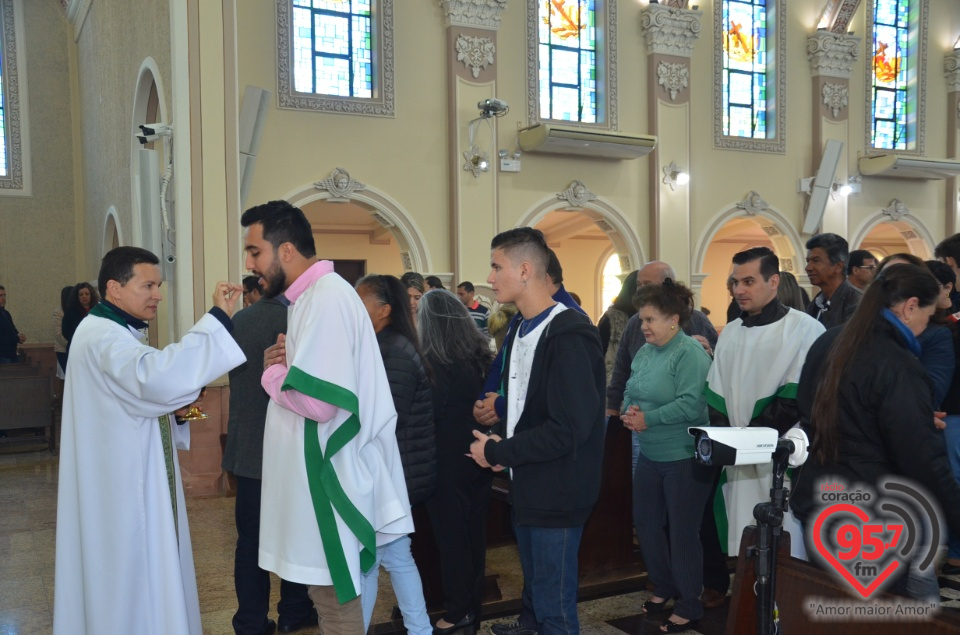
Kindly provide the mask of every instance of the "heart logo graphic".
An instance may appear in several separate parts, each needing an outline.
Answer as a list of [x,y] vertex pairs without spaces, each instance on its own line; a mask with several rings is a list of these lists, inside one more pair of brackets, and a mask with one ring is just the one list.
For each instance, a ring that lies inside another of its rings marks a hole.
[[[831,550],[830,546],[824,544],[822,533],[823,525],[834,514],[848,513],[859,519],[861,528],[870,521],[870,516],[863,510],[853,505],[847,504],[837,504],[826,508],[819,514],[814,525],[813,536],[815,547],[825,561],[835,568],[846,581],[865,599],[869,598],[902,564],[897,558],[892,559],[870,584],[865,586],[838,558]],[[897,539],[886,545],[877,539],[870,544],[874,547],[874,552],[867,559],[876,559],[880,557],[885,549],[892,547]],[[848,560],[856,557],[852,550],[843,558]],[[876,566],[870,566],[873,571],[879,570]],[[861,549],[856,545],[856,553]],[[858,540],[861,533],[856,533]]]

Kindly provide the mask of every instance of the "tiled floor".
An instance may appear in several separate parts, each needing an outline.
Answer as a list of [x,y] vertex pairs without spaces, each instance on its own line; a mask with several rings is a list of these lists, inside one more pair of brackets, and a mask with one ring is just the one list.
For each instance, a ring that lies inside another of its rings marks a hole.
[[[56,507],[58,460],[45,451],[26,451],[29,447],[0,448],[0,603],[0,635],[44,635],[52,631]],[[236,537],[233,517],[234,499],[222,497],[188,499],[187,504],[196,566],[204,635],[232,635],[231,620],[235,607],[233,583],[233,551]],[[613,620],[629,623],[629,632],[655,632],[652,624],[644,625],[639,618],[631,622],[646,594],[641,592],[580,603],[580,613],[584,634],[621,634],[625,631],[608,623]],[[487,569],[499,574],[498,582],[505,600],[519,597],[521,582],[514,546],[491,549]],[[387,577],[384,573],[373,622],[383,631],[395,601]],[[484,622],[481,633],[489,633],[488,624],[514,620],[515,615]],[[277,605],[278,583],[274,577],[272,606]]]

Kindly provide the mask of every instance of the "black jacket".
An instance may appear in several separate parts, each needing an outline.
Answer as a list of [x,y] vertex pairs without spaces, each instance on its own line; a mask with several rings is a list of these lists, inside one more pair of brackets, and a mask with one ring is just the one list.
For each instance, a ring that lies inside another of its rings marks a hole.
[[0,358],[12,359],[16,359],[17,355],[17,349],[19,345],[19,333],[14,324],[10,313],[0,306]]
[[[821,464],[813,453],[795,479],[791,507],[800,521],[813,522],[812,514],[823,502],[815,490],[820,480],[838,475],[852,485],[859,482],[874,487],[883,475],[900,475],[919,483],[938,500],[951,531],[960,533],[960,489],[950,469],[942,436],[933,425],[932,385],[921,364],[906,347],[904,339],[881,317],[876,324],[873,337],[855,356],[848,367],[837,395],[840,437],[839,463]],[[834,341],[844,327],[835,327],[822,335],[809,350],[798,386],[797,398],[802,424],[810,435],[809,422],[818,383]]]
[[[569,309],[558,314],[547,324],[535,350],[524,409],[511,438],[487,443],[484,449],[486,459],[491,464],[510,468],[512,473],[512,500],[515,519],[519,525],[545,527],[576,527],[584,524],[599,494],[605,430],[604,420],[605,364],[598,331],[583,314]],[[516,328],[504,344],[506,354],[504,369],[508,369]],[[505,394],[510,392],[509,371],[503,374]]]
[[376,334],[397,414],[396,434],[411,506],[424,501],[432,495],[436,487],[436,446],[431,389],[421,360],[413,344],[389,325]]

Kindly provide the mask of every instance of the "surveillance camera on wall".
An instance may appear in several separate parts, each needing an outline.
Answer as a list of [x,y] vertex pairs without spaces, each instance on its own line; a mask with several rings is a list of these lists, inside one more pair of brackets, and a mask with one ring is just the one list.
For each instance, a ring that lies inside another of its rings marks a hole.
[[481,112],[481,117],[502,116],[508,112],[509,106],[506,101],[495,98],[481,100],[477,105]]
[[134,134],[142,145],[155,141],[161,137],[171,137],[173,132],[172,125],[161,123],[149,123],[151,124],[139,125],[142,134]]

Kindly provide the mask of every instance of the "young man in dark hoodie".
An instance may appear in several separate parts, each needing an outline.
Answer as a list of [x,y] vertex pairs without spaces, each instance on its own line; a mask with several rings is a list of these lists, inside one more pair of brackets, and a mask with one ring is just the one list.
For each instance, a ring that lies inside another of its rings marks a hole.
[[576,605],[577,585],[577,555],[584,525],[597,498],[600,484],[604,433],[605,366],[598,331],[585,316],[558,303],[551,297],[551,284],[546,273],[550,254],[542,233],[531,228],[517,228],[497,235],[492,242],[490,283],[499,302],[515,302],[523,320],[504,343],[505,356],[503,384],[507,407],[506,416],[489,436],[475,430],[470,454],[480,466],[511,470],[513,517],[524,581],[523,608],[517,624],[510,626],[509,633],[579,633]]

